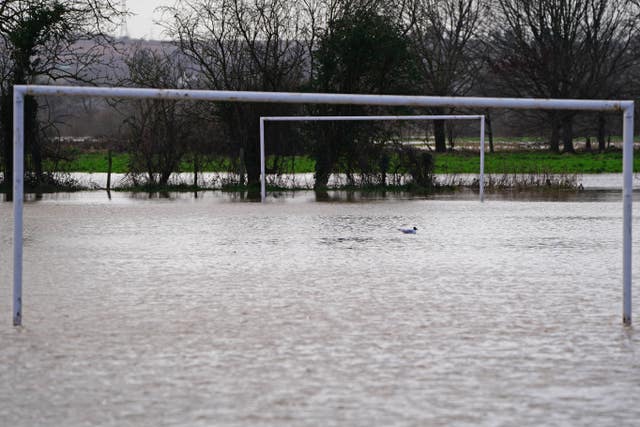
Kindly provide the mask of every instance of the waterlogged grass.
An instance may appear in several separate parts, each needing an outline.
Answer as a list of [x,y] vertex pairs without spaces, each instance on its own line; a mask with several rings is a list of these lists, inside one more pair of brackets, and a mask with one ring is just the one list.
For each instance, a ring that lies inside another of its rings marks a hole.
[[[485,157],[485,173],[551,173],[555,174],[596,173],[622,173],[622,152],[614,151],[601,153],[557,154],[541,151],[505,151],[491,154],[487,153]],[[435,155],[435,173],[459,174],[464,173],[477,173],[479,169],[479,153],[466,151]],[[57,170],[68,172],[83,172],[96,173],[108,171],[107,153],[82,153],[73,160],[59,163]],[[311,158],[304,156],[284,159],[282,170],[291,171],[298,173],[313,173],[315,164]],[[228,158],[204,163],[200,168],[206,172],[223,172],[235,170],[233,164]],[[112,173],[128,173],[129,155],[120,153],[112,156]],[[179,171],[186,172],[193,172],[193,162],[183,161]],[[640,171],[640,155],[635,155],[634,160],[634,171]],[[267,169],[273,168],[274,157],[269,157],[267,161]],[[54,166],[48,165],[47,169],[52,170]]]
[[[108,160],[107,153],[83,153],[75,156],[73,160],[59,162],[57,166],[50,162],[44,166],[46,170],[54,171],[96,173],[104,173],[108,172]],[[314,171],[315,162],[311,158],[303,156],[297,156],[293,159],[287,157],[283,163],[283,169],[288,170],[295,170],[296,173],[310,173]],[[237,168],[230,159],[223,158],[206,162],[200,165],[200,170],[206,172],[225,172],[237,170]],[[130,155],[126,153],[114,153],[112,156],[112,173],[125,173],[129,172]],[[193,172],[193,161],[183,160],[179,168],[181,172]],[[269,157],[266,164],[267,169],[273,169],[275,158]]]
[[[603,173],[622,173],[622,152],[616,151],[600,153],[556,154],[545,152],[499,152],[485,155],[485,173],[522,173],[526,174],[533,173],[573,174],[580,173],[588,174]],[[435,167],[436,173],[477,173],[479,169],[479,153],[448,153],[435,156]],[[634,155],[634,171],[640,171],[640,159]]]
[[[106,152],[94,152],[90,153],[82,153],[75,156],[72,160],[59,162],[57,166],[58,170],[66,172],[104,173],[108,172],[108,158]],[[112,173],[124,173],[128,172],[129,157],[128,153],[112,154]],[[47,170],[55,169],[55,165],[49,163],[44,165]]]
[[[315,161],[311,158],[307,156],[295,156],[295,158],[285,158],[281,163],[282,167],[280,168],[283,170],[295,170],[295,173],[313,173],[315,170]],[[267,157],[266,166],[267,170],[273,169],[274,165],[274,157]]]

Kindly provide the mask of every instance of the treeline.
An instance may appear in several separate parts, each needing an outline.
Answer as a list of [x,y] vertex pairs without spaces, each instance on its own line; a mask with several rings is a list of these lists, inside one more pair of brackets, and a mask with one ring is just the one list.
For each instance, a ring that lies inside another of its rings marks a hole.
[[[12,84],[43,82],[122,85],[139,87],[266,91],[556,98],[637,99],[640,68],[640,6],[637,0],[182,0],[163,8],[163,26],[170,41],[155,48],[119,44],[107,36],[126,13],[111,1],[30,1],[4,0],[0,6],[1,140],[4,177],[11,176]],[[154,184],[164,184],[187,158],[195,167],[216,158],[230,159],[243,182],[252,185],[259,181],[259,116],[305,114],[340,115],[391,114],[445,114],[455,112],[446,108],[394,109],[377,107],[226,103],[208,104],[161,100],[109,102],[122,116],[113,132],[131,154],[131,174]],[[327,123],[298,127],[269,124],[270,153],[277,155],[270,165],[273,173],[284,163],[280,158],[309,154],[315,161],[315,186],[325,186],[331,174],[340,170],[354,183],[356,174],[367,177],[367,183],[383,184],[392,160],[423,186],[430,181],[431,156],[399,144],[395,124]],[[574,152],[575,127],[580,126],[596,136],[598,150],[605,150],[607,135],[620,125],[607,115],[569,111],[546,111],[518,117],[518,122],[545,127],[550,151]],[[47,180],[43,161],[63,155],[55,129],[65,118],[51,112],[46,99],[29,99],[26,110],[28,167],[35,182]],[[447,151],[447,127],[442,120],[432,123],[436,152]]]

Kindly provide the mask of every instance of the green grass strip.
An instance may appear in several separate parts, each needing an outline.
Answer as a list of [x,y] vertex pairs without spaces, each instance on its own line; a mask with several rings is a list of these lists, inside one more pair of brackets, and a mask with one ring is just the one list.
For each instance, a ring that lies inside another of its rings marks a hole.
[[[494,153],[487,153],[485,157],[485,173],[492,173],[595,173],[622,173],[622,153],[618,151],[599,153],[557,154],[544,151],[505,151]],[[454,152],[452,153],[434,154],[435,162],[435,173],[459,174],[464,173],[477,173],[479,169],[479,152]],[[108,171],[107,152],[80,153],[75,159],[58,163],[57,170],[67,172],[103,173]],[[284,158],[283,170],[299,173],[313,173],[315,164],[309,156],[297,156],[293,158]],[[200,167],[206,172],[223,172],[233,170],[231,160],[224,159],[208,162]],[[113,154],[112,172],[117,173],[128,173],[129,155],[125,153]],[[183,172],[193,172],[193,163],[184,160],[179,168]],[[634,155],[634,172],[640,172],[640,154]],[[267,168],[273,168],[274,157],[268,157]],[[55,169],[51,163],[44,166],[48,170]]]

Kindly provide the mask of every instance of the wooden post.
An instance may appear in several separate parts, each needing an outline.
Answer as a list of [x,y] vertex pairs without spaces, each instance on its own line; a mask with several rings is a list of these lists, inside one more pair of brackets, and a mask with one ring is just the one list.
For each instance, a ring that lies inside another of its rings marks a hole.
[[194,178],[193,182],[194,192],[194,196],[197,200],[198,196],[198,171],[199,165],[198,158],[197,154],[194,154],[193,161]]
[[193,161],[194,177],[193,184],[195,189],[197,190],[198,184],[198,160],[197,155],[194,155]]
[[106,188],[109,198],[110,198],[111,181],[112,165],[112,153],[111,149],[109,149],[107,155],[108,164],[107,179]]

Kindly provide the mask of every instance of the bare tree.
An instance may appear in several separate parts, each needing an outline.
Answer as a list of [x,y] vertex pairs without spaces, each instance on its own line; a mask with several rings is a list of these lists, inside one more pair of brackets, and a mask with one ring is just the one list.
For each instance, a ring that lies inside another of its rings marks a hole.
[[[184,102],[172,100],[152,100],[132,100],[133,114],[125,120],[126,133],[129,140],[130,158],[129,172],[134,175],[142,173],[146,174],[146,185],[166,185],[172,173],[179,171],[181,160],[190,148],[190,141],[194,136],[193,128],[197,125]],[[186,86],[192,79],[179,52],[174,49],[170,51],[164,50],[156,51],[146,48],[135,48],[126,60],[129,73],[128,84],[137,87],[172,88]]]
[[[481,21],[486,11],[486,0],[415,0],[414,6],[408,9],[412,14],[409,23],[410,35],[420,68],[422,80],[420,90],[423,94],[441,96],[464,96],[470,91],[480,68],[480,56],[477,50],[478,43],[473,43],[478,39]],[[445,129],[444,121],[434,121],[434,133],[436,144],[436,151],[441,152],[446,151]],[[431,114],[444,114],[444,110],[440,108],[430,109]]]
[[[13,85],[54,80],[94,82],[97,75],[96,66],[110,56],[104,53],[113,44],[107,33],[118,25],[124,11],[117,3],[110,0],[66,0],[3,0],[0,4],[0,52],[4,78],[0,83],[0,117],[2,134],[0,140],[3,146],[3,166],[6,182],[12,175],[12,146]],[[37,118],[38,103],[29,96],[25,103],[25,140],[37,181],[42,178],[42,149],[39,137]]]
[[[312,21],[308,17],[303,20],[303,14],[311,4],[307,2],[306,9],[293,0],[258,0],[254,1],[238,0],[201,0],[191,1],[179,0],[174,7],[164,9],[165,16],[169,17],[165,23],[168,34],[173,38],[180,49],[195,65],[202,76],[204,85],[213,89],[230,90],[284,91],[297,89],[308,80],[310,73],[310,60],[307,42],[313,33],[310,27]],[[284,110],[286,106],[266,106],[258,104],[219,104],[218,113],[227,127],[229,135],[236,141],[238,152],[246,167],[249,185],[257,185],[259,178],[259,116]]]
[[[504,91],[511,95],[523,97],[560,98],[611,97],[619,89],[625,71],[637,61],[637,55],[629,51],[630,43],[638,37],[638,26],[630,12],[631,2],[627,0],[497,0],[498,6],[494,21],[500,23],[493,31],[490,46],[494,47],[491,57],[491,70],[496,73]],[[559,142],[562,134],[564,152],[574,152],[572,137],[573,112],[558,112],[552,111],[547,113],[551,128],[550,146],[552,151],[559,151]]]
[[[634,81],[633,70],[640,68],[640,19],[637,3],[626,1],[616,1],[588,0],[589,18],[584,25],[585,48],[588,53],[589,78],[581,95],[586,98],[602,98],[607,99],[623,97],[636,97],[637,93],[633,93],[631,89]],[[603,152],[606,148],[606,134],[607,116],[603,113],[599,113],[597,123],[598,150]]]

